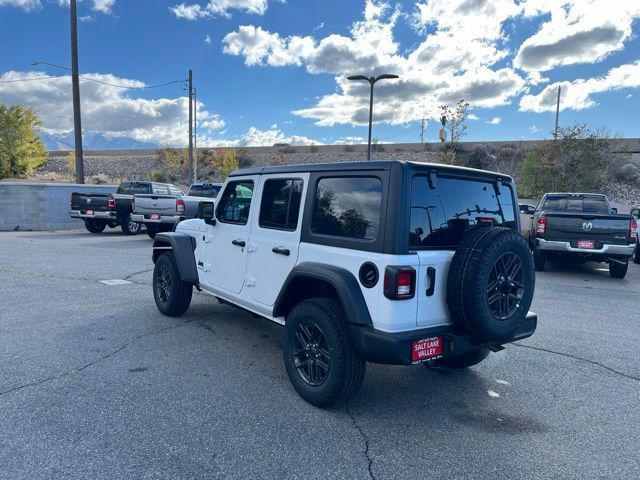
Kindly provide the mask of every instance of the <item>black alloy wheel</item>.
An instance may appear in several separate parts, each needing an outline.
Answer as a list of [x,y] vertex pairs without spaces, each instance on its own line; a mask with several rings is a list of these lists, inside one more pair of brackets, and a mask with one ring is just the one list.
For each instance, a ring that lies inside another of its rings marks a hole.
[[510,318],[520,306],[524,293],[523,265],[520,257],[513,252],[506,252],[497,259],[490,272],[486,290],[486,297],[489,308],[498,319],[503,320]]
[[168,266],[164,264],[159,266],[158,276],[155,285],[157,298],[163,303],[169,303],[171,298],[172,284],[171,277]]
[[298,325],[295,332],[296,338],[296,349],[293,354],[295,367],[302,380],[309,385],[315,387],[322,385],[327,378],[329,374],[331,366],[331,358],[326,337],[322,330],[317,324],[310,322],[305,322]]

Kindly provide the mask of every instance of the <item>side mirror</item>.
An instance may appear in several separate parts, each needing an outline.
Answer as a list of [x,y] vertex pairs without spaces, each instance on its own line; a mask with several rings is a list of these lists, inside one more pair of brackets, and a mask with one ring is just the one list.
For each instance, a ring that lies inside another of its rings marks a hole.
[[612,214],[616,214],[618,213],[618,209],[614,207],[612,207],[611,210]]
[[214,216],[214,202],[209,202],[203,201],[198,203],[198,218],[204,220],[205,223],[209,225],[214,226],[217,222]]

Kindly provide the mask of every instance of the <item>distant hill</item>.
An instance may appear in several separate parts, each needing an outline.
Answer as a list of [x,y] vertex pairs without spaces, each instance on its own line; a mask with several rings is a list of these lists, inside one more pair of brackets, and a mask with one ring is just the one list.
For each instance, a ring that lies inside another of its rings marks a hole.
[[[155,148],[159,145],[148,142],[141,142],[130,138],[122,137],[108,137],[100,133],[85,132],[83,135],[83,149],[88,150],[134,149]],[[64,134],[49,134],[42,132],[40,137],[49,151],[70,150],[74,150],[74,134],[71,132]]]

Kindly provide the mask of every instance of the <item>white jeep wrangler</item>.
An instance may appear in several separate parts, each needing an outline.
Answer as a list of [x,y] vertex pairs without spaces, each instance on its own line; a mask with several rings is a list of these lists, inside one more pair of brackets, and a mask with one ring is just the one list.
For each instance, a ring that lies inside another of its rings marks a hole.
[[153,291],[157,307],[164,315],[179,316],[188,309],[194,287],[219,299],[284,325],[283,359],[290,381],[301,396],[314,405],[325,406],[346,401],[361,386],[367,362],[407,365],[421,363],[461,369],[478,363],[505,344],[531,336],[537,326],[537,315],[528,312],[534,292],[535,276],[531,251],[519,233],[518,203],[514,182],[509,176],[465,168],[419,163],[391,161],[281,166],[239,170],[230,175],[215,203],[201,202],[197,218],[180,222],[175,232],[158,234],[153,244]]

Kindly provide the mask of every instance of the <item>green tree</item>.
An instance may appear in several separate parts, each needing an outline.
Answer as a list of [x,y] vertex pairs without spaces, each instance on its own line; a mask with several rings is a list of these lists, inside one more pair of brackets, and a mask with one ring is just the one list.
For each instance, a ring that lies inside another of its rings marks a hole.
[[235,170],[238,169],[238,162],[235,151],[230,149],[229,149],[222,151],[219,170],[221,179],[224,180]]
[[43,143],[37,135],[36,130],[41,126],[41,122],[34,110],[20,105],[7,106],[0,103],[0,177],[14,177],[18,175],[31,175],[37,167],[45,163],[47,159],[47,151]]

